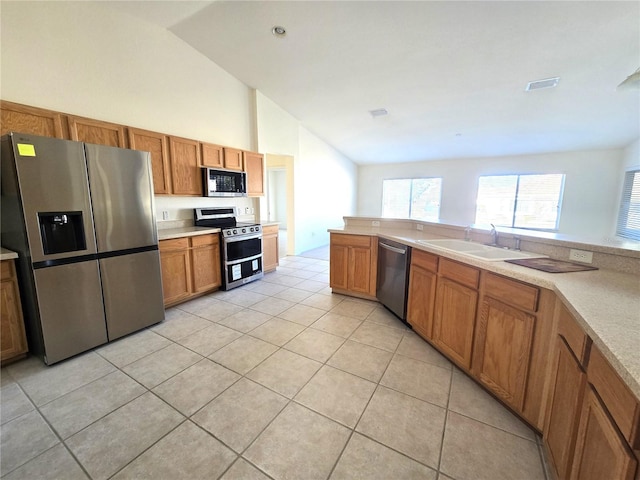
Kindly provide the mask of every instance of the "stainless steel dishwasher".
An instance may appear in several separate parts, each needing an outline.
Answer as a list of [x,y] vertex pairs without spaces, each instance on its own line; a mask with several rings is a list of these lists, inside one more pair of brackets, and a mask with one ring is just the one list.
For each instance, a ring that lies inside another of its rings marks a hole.
[[400,243],[381,238],[378,238],[378,247],[377,284],[376,296],[379,301],[399,318],[406,323],[406,309],[408,289],[408,283],[411,248]]

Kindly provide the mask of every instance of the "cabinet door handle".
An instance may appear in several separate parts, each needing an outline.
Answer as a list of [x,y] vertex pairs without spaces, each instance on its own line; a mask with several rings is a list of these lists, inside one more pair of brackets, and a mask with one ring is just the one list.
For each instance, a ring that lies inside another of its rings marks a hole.
[[379,245],[384,248],[393,252],[404,255],[406,254],[406,250],[405,249],[397,248],[382,242],[380,242]]

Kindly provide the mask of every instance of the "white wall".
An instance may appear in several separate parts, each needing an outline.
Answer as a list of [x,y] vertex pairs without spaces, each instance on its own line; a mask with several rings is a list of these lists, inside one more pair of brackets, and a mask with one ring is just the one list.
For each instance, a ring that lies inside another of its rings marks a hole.
[[[305,136],[305,154],[300,156],[299,121],[263,95],[249,88],[165,29],[121,13],[98,2],[12,2],[2,1],[1,25],[0,99],[11,101],[243,149],[256,149],[262,153],[292,155],[295,159],[295,182],[302,181],[300,189],[296,186],[293,203],[305,206],[300,214],[296,237],[296,253],[327,243],[326,229],[335,224],[335,219],[355,213],[356,166],[310,134]],[[162,211],[168,211],[170,220],[191,218],[193,207],[235,205],[244,213],[253,210],[257,218],[266,219],[265,199],[210,199],[190,197],[156,196],[157,219],[162,219]],[[320,209],[315,203],[314,172],[319,171],[323,178],[329,174],[328,169],[335,169],[341,192]]]
[[391,178],[426,177],[443,177],[440,219],[444,222],[462,225],[474,223],[478,176],[511,173],[564,173],[566,177],[559,233],[590,237],[612,235],[612,218],[617,210],[620,169],[623,161],[623,150],[606,150],[602,151],[570,152],[537,155],[433,161],[396,165],[382,165],[360,166],[358,180],[358,216],[381,216],[382,179]]
[[[289,244],[297,254],[328,244],[330,238],[326,229],[343,225],[342,217],[355,214],[356,209],[357,177],[357,166],[351,161],[300,125],[300,122],[258,91],[256,96],[258,133],[258,150],[263,153],[294,156],[294,165],[293,170],[295,186],[293,194],[294,214],[294,221],[288,226]],[[261,218],[266,218],[266,203],[261,201]]]
[[300,157],[296,163],[296,194],[295,198],[296,212],[296,252],[301,252],[329,244],[328,228],[341,227],[344,223],[342,217],[353,215],[356,210],[357,191],[355,185],[358,169],[355,164],[302,126],[299,130],[300,146]]
[[1,22],[1,95],[3,99],[158,131],[250,150],[252,94],[249,88],[168,31],[94,2],[3,2]]

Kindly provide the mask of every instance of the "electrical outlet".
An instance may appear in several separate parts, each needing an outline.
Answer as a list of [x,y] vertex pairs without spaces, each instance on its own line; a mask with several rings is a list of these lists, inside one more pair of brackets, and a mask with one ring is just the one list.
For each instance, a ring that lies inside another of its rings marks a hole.
[[162,219],[164,220],[168,220],[169,218],[169,212],[167,211],[162,211]]
[[593,252],[574,249],[570,249],[569,261],[570,260],[586,263],[592,263]]
[[421,224],[416,224],[416,229],[420,231],[423,231],[424,226]]
[[380,227],[380,221],[372,221],[372,227]]

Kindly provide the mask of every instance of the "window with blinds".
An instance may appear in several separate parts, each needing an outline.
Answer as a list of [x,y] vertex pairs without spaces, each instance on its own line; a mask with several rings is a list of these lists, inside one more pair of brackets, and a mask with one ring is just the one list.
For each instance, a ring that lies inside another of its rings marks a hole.
[[640,240],[640,170],[627,171],[625,175],[622,197],[619,212],[617,226],[617,235],[631,239]]
[[382,218],[407,218],[419,220],[439,220],[442,178],[411,178],[409,179],[393,179],[383,180]]
[[561,174],[534,174],[530,175],[511,175],[483,176],[479,177],[475,224],[491,224],[508,227],[545,230],[557,230],[565,176]]

